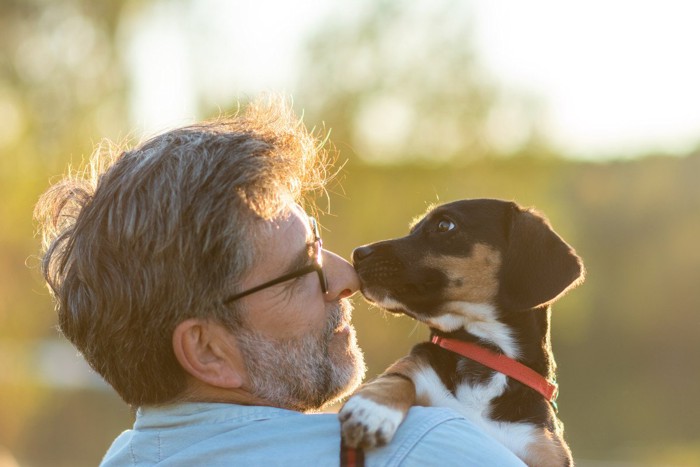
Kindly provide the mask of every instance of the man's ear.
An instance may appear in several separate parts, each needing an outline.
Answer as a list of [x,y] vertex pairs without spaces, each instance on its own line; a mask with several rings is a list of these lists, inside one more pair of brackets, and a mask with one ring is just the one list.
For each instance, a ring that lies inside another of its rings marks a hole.
[[567,291],[583,281],[584,271],[582,262],[575,252],[551,227],[545,218],[530,210],[525,210],[513,205],[508,245],[501,268],[499,297],[506,309],[530,309],[550,304]]
[[192,318],[179,323],[173,333],[172,345],[177,360],[186,372],[199,381],[218,388],[233,389],[241,387],[245,378],[245,372],[242,359],[234,336],[220,324],[206,320]]

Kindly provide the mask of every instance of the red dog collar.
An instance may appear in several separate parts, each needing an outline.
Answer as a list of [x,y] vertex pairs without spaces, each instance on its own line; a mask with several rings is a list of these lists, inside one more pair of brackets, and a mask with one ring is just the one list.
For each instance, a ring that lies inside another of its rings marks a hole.
[[445,349],[466,357],[516,380],[542,394],[546,400],[553,404],[556,399],[558,391],[557,385],[551,382],[541,375],[530,368],[502,354],[498,354],[476,344],[433,335],[431,340],[435,344]]

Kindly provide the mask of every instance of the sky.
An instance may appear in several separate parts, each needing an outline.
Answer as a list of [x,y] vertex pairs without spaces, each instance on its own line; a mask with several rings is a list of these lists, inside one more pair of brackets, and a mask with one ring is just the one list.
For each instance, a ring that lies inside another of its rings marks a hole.
[[[541,105],[545,133],[563,153],[580,158],[622,158],[654,152],[685,153],[700,146],[700,2],[693,0],[527,0],[467,0],[473,12],[474,37],[478,58],[495,81],[509,89],[534,97]],[[210,100],[225,102],[263,90],[291,93],[304,38],[328,17],[347,14],[353,3],[337,0],[257,0],[251,1],[201,0],[194,2],[161,2],[133,19],[125,27],[128,47],[127,61],[133,71],[132,117],[138,128],[151,133],[196,119],[196,88],[208,95]],[[224,48],[229,61],[220,59]]]

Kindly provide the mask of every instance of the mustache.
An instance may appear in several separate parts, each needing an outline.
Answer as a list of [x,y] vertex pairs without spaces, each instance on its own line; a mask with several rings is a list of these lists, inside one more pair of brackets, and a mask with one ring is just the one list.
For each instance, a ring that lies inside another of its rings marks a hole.
[[326,324],[325,330],[327,335],[330,336],[336,331],[347,323],[350,324],[353,307],[352,303],[348,298],[343,298],[332,304],[332,308],[329,312],[329,318]]

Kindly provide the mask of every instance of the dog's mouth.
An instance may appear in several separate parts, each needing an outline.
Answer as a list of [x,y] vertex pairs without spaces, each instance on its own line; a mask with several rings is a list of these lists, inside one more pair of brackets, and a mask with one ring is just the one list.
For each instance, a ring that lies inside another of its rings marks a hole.
[[364,281],[361,281],[361,286],[360,291],[366,300],[371,303],[374,304],[394,313],[399,313],[403,312],[403,307],[394,306],[394,301],[387,292],[376,287],[365,283]]
[[420,314],[415,312],[399,300],[396,300],[390,292],[378,286],[367,284],[361,280],[361,293],[367,301],[393,314],[400,315],[406,315],[414,319],[421,321],[425,321]]
[[361,279],[361,292],[367,301],[393,314],[400,315],[405,315],[427,325],[432,328],[439,329],[444,332],[451,332],[465,327],[467,323],[488,323],[493,321],[491,305],[456,301],[431,300],[429,304],[419,304],[413,307],[410,301],[406,302],[397,295],[390,289],[379,285],[365,282]]

